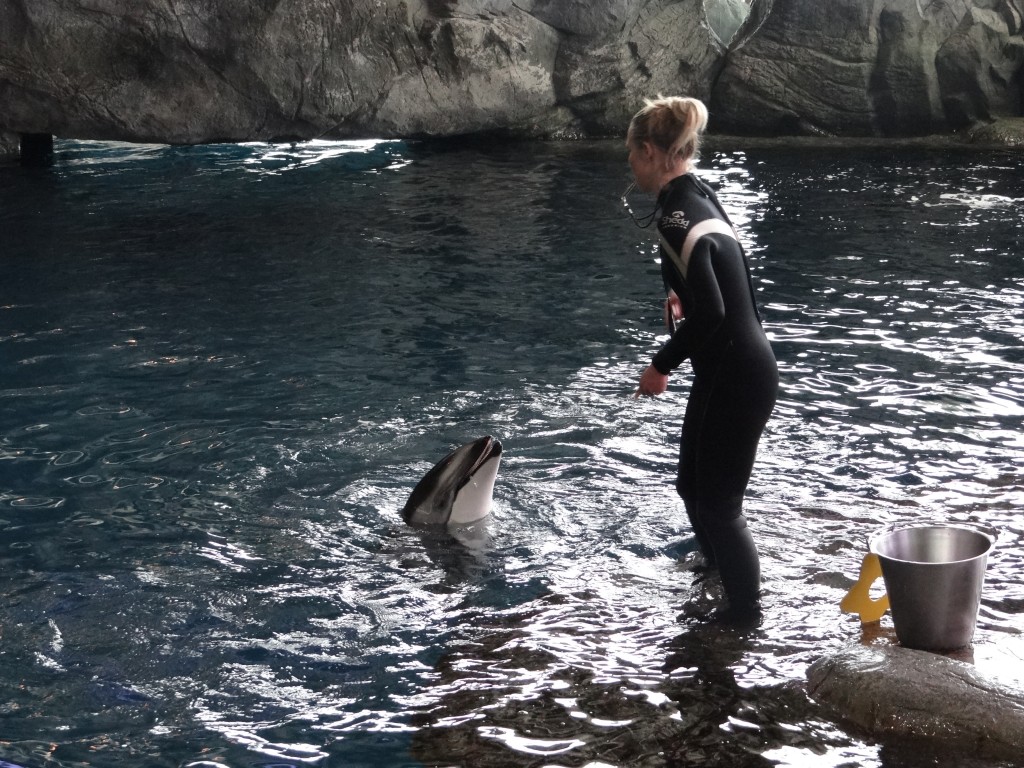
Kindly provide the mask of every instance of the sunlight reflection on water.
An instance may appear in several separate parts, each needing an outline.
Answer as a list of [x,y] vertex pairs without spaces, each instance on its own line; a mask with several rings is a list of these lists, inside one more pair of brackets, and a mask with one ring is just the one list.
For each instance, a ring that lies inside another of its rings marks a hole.
[[[1024,598],[1020,584],[1024,386],[1021,179],[1018,157],[969,158],[966,187],[954,157],[875,158],[859,153],[710,152],[704,165],[748,245],[764,319],[782,368],[782,393],[751,482],[747,509],[763,560],[765,618],[746,633],[700,620],[720,596],[717,582],[689,569],[687,530],[672,484],[687,374],[662,399],[633,400],[635,381],[662,335],[652,231],[638,230],[620,213],[623,159],[619,143],[466,148],[381,141],[176,148],[65,142],[51,171],[12,171],[17,196],[0,191],[11,273],[0,288],[0,352],[11,362],[0,429],[0,553],[8,580],[2,616],[5,723],[0,759],[62,766],[104,757],[106,765],[539,765],[883,765],[896,753],[908,768],[934,764],[933,751],[907,755],[898,743],[874,744],[823,718],[802,690],[806,667],[822,654],[855,642],[894,643],[889,616],[871,635],[837,609],[874,529],[901,520],[978,520],[1001,531],[988,571],[975,648],[975,662],[1020,670]],[[398,513],[414,483],[455,444],[489,432],[506,444],[487,550],[471,553],[402,526]]]

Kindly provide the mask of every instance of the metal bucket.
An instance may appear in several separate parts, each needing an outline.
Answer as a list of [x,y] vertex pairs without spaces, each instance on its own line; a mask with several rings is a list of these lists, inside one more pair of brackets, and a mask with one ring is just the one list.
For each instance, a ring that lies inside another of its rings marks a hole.
[[869,548],[879,559],[897,637],[903,646],[923,650],[952,650],[969,644],[973,638],[988,555],[995,542],[994,536],[971,528],[949,525],[925,525],[887,529],[869,538]]

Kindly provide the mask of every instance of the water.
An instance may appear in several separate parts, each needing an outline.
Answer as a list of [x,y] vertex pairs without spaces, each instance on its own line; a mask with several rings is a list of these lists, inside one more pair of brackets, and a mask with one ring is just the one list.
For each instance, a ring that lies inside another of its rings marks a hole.
[[[1024,669],[1024,588],[1020,586],[1024,449],[1024,157],[1011,154],[924,150],[708,149],[703,164],[748,244],[764,317],[782,367],[782,394],[751,483],[747,508],[763,560],[765,621],[749,632],[694,619],[719,593],[685,568],[687,527],[672,489],[676,439],[689,380],[684,368],[661,399],[629,397],[662,332],[653,232],[632,226],[619,199],[628,171],[620,143],[448,147],[386,142],[174,148],[59,141],[52,168],[0,167],[0,568],[0,759],[23,766],[746,766],[922,766],[942,763],[945,752],[891,738],[878,743],[828,718],[802,691],[807,664],[852,642],[895,643],[889,616],[871,633],[838,609],[874,529],[897,520],[977,520],[1001,532],[989,566],[975,645],[976,661],[997,658],[1003,673]],[[474,556],[402,526],[398,512],[418,478],[451,447],[487,433],[505,443],[488,550]]]

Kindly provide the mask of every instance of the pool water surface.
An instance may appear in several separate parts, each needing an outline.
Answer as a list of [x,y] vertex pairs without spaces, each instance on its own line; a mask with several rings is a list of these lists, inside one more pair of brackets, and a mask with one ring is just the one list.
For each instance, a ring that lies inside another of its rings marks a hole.
[[[944,763],[946,747],[872,738],[826,716],[804,692],[806,667],[822,655],[859,642],[895,643],[890,615],[868,631],[838,609],[874,530],[895,522],[974,521],[1000,532],[986,578],[973,655],[1020,679],[1024,665],[1024,522],[1024,158],[1010,153],[916,149],[706,149],[701,167],[738,226],[749,254],[765,326],[781,365],[781,397],[763,440],[745,506],[762,557],[764,618],[756,628],[727,627],[701,618],[720,595],[716,581],[689,569],[687,522],[673,488],[677,439],[690,378],[684,365],[660,399],[632,399],[636,380],[663,338],[655,232],[633,226],[620,199],[629,172],[620,142],[454,146],[395,142],[321,142],[180,148],[61,140],[49,168],[0,167],[0,698],[0,760],[20,766],[347,766],[928,766]],[[487,433],[505,445],[485,547],[474,552],[404,526],[398,513],[418,479],[451,448]],[[956,764],[991,768],[1002,763],[967,754]],[[639,215],[651,200],[629,199]]]

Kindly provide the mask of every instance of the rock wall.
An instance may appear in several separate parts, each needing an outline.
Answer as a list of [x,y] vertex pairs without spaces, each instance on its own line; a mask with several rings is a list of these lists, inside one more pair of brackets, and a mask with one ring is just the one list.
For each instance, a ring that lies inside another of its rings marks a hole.
[[950,765],[957,765],[964,757],[981,755],[993,759],[1017,760],[1024,749],[1024,691],[1010,673],[1001,680],[984,673],[971,664],[931,653],[894,646],[851,646],[817,660],[808,669],[808,691],[829,716],[853,725],[883,740],[893,737],[927,740],[941,748]]
[[699,96],[712,106],[712,131],[765,135],[816,134],[871,136],[942,132],[1022,112],[1024,77],[1024,0],[751,0],[743,0],[0,0],[0,135],[47,134],[69,137],[179,143],[276,139],[443,136],[487,132],[527,137],[619,136],[644,97],[673,92]]
[[812,134],[861,136],[918,135],[960,129],[976,123],[1021,114],[1024,58],[1024,0],[830,0],[826,4],[801,0],[774,0],[753,14],[728,56],[728,61],[715,86],[712,108],[718,130],[765,135]]
[[17,135],[9,133],[0,132],[0,158],[7,156],[13,156],[17,154],[19,150],[19,140]]

